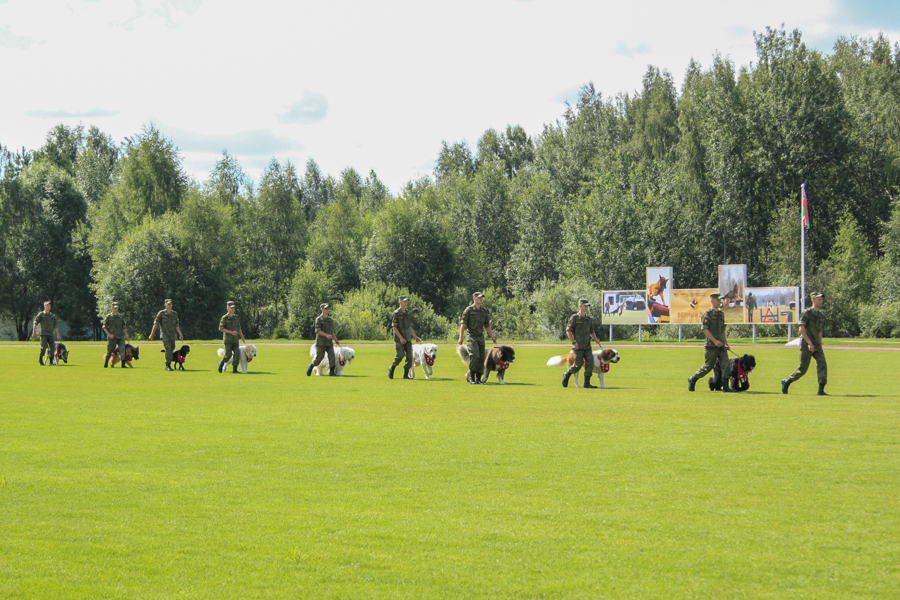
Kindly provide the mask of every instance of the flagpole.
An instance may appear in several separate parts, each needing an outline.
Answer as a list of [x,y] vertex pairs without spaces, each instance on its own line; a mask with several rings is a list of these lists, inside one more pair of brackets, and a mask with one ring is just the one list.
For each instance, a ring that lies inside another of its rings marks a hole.
[[805,273],[805,229],[806,229],[804,221],[806,217],[805,211],[808,210],[805,203],[806,198],[805,189],[805,183],[801,183],[801,199],[802,204],[801,219],[801,297],[800,301],[801,311],[805,310],[805,300],[806,296],[805,287],[806,282]]

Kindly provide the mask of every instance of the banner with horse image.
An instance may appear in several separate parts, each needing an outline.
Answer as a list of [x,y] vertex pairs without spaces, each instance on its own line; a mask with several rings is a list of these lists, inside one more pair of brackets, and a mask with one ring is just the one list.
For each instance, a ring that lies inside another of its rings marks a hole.
[[748,323],[755,324],[794,324],[799,322],[799,287],[767,287],[765,288],[747,288],[746,292],[745,305]]
[[673,267],[653,267],[646,269],[647,300],[646,315],[646,323],[653,324],[663,324],[670,323],[671,291],[673,287]]
[[[605,290],[603,294],[603,302],[601,323],[605,325],[646,324],[646,292],[641,290],[615,290],[611,291]],[[596,307],[592,307],[592,314],[596,316]]]
[[676,324],[700,324],[703,313],[707,310],[711,308],[710,298],[710,294],[718,292],[717,288],[705,288],[701,289],[672,289],[671,323]]
[[725,322],[729,324],[746,322],[744,294],[745,296],[747,267],[743,264],[737,265],[719,265],[718,269],[719,277],[719,292],[722,298],[721,309],[725,316]]

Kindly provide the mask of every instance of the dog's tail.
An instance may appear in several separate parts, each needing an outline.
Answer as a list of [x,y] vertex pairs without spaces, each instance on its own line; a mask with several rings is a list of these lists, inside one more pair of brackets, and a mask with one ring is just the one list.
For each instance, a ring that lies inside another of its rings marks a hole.
[[550,358],[547,362],[547,366],[553,367],[562,365],[567,359],[567,355],[561,355],[555,356]]
[[224,358],[225,353],[225,349],[223,348],[219,348],[217,351],[219,358]]
[[457,353],[460,357],[463,363],[468,364],[470,357],[467,347],[463,345],[457,345],[456,348]]

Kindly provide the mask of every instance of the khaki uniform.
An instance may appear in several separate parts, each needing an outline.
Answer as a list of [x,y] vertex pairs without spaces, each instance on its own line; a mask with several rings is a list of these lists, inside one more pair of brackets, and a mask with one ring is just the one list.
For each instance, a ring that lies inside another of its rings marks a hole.
[[484,369],[485,351],[485,343],[484,332],[485,328],[490,326],[490,318],[489,311],[483,306],[477,310],[474,304],[467,307],[461,316],[460,324],[466,324],[466,346],[469,356],[469,370],[473,373],[482,373]]
[[46,313],[42,311],[37,314],[34,320],[35,324],[41,328],[39,333],[41,344],[41,358],[46,351],[46,357],[51,358],[54,356],[56,347],[55,342],[55,331],[57,327],[57,323],[58,319],[56,315],[51,312]]
[[725,315],[721,310],[709,309],[703,315],[701,319],[702,329],[709,330],[715,339],[723,343],[720,348],[707,338],[704,352],[705,363],[694,375],[695,380],[700,378],[710,372],[718,361],[722,370],[722,377],[727,382],[731,372],[731,365],[725,345]]
[[758,306],[757,301],[755,296],[754,296],[747,299],[746,301],[749,319],[749,323],[753,323],[754,313]]
[[800,364],[793,374],[787,380],[792,383],[804,376],[808,369],[811,358],[815,358],[817,365],[817,374],[819,386],[827,385],[827,365],[822,346],[822,334],[824,326],[824,315],[820,312],[811,307],[803,311],[799,322],[805,329],[814,347],[814,351],[810,353],[805,338],[800,349]]
[[595,325],[592,318],[588,315],[582,316],[578,313],[574,313],[570,318],[567,325],[567,332],[572,332],[577,347],[574,351],[574,365],[568,372],[575,374],[584,366],[585,370],[585,376],[588,377],[592,375],[593,367],[593,359],[591,349],[591,334],[596,335]]
[[220,331],[223,331],[223,341],[225,348],[225,353],[222,362],[227,364],[232,360],[239,361],[239,336],[224,332],[223,329],[235,331],[240,331],[241,327],[238,315],[236,314],[230,316],[226,313],[221,319],[219,325]]
[[321,332],[334,335],[334,323],[332,317],[320,315],[315,319],[314,326],[316,333],[316,356],[313,362],[313,366],[318,366],[327,354],[329,361],[330,368],[336,367],[334,352],[334,340],[317,334]]
[[124,339],[125,323],[124,317],[120,314],[114,314],[110,313],[104,319],[103,324],[103,328],[113,336],[108,339],[106,358],[109,359],[113,352],[118,353],[120,358],[124,363],[125,355]]
[[392,315],[392,331],[395,326],[406,341],[405,343],[401,343],[400,339],[395,333],[393,336],[395,343],[396,355],[390,367],[395,368],[405,358],[404,369],[409,370],[413,368],[412,333],[412,322],[410,312],[401,308],[397,308]]
[[180,321],[177,312],[173,311],[167,314],[166,310],[160,310],[156,316],[155,323],[160,329],[160,336],[164,346],[166,363],[169,364],[173,359],[173,353],[175,349],[175,341],[177,338],[177,328],[180,327]]

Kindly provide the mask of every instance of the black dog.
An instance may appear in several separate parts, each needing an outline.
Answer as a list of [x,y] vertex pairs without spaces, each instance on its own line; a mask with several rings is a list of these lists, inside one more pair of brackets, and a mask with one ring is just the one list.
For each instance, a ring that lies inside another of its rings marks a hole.
[[54,363],[54,364],[58,366],[60,360],[67,364],[68,355],[68,351],[65,345],[61,343],[57,343],[56,346],[55,355],[51,359]]
[[496,371],[500,385],[505,385],[505,373],[508,368],[515,359],[515,352],[513,348],[507,345],[503,345],[491,349],[486,352],[484,367],[484,376],[481,383],[487,383],[491,371]]
[[[755,356],[746,354],[740,357],[730,360],[731,365],[730,386],[733,391],[745,391],[749,389],[749,373],[756,367]],[[714,376],[708,379],[709,388],[712,392],[721,390],[723,386],[721,365],[717,362],[713,370]]]
[[[175,369],[179,368],[183,371],[185,370],[183,365],[184,365],[186,358],[190,351],[189,345],[182,345],[181,348],[173,352],[173,361],[175,364]],[[160,351],[165,353],[165,350]]]

